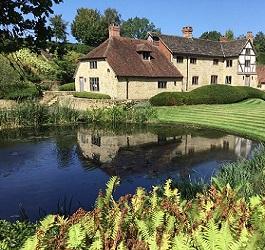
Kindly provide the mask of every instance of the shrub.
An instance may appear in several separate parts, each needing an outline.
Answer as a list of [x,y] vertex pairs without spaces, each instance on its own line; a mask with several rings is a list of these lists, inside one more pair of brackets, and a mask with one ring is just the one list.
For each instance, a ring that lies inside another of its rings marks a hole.
[[75,94],[74,92],[74,97],[82,98],[93,99],[111,99],[111,97],[109,95],[97,93],[87,92],[76,92]]
[[75,83],[70,83],[62,85],[59,87],[60,92],[61,91],[75,91]]
[[164,92],[159,94],[155,96],[150,99],[151,104],[155,106],[168,106],[183,105],[206,104],[226,104],[239,102],[251,98],[259,98],[265,100],[265,94],[263,91],[249,87],[242,87],[244,86],[234,87],[226,85],[210,85],[208,86],[204,86],[196,89],[189,92]]

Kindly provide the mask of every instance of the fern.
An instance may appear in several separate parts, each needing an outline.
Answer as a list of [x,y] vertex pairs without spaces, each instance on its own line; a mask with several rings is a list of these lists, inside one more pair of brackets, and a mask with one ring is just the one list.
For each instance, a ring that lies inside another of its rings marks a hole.
[[75,224],[70,227],[68,233],[67,247],[74,249],[81,249],[84,245],[86,236],[85,232],[82,227],[80,223],[76,224]]
[[90,250],[102,250],[103,248],[103,244],[100,233],[101,232],[97,231],[93,239],[95,240],[93,242],[89,249]]
[[21,250],[33,250],[37,249],[38,241],[37,235],[35,235],[30,237],[25,241],[24,245],[23,245]]
[[40,230],[45,234],[53,225],[54,227],[55,217],[54,215],[48,215],[47,217],[40,222]]
[[117,250],[127,250],[127,248],[123,240],[121,243],[120,241],[120,245],[119,243]]
[[192,246],[191,241],[188,236],[189,235],[180,234],[176,236],[175,236],[173,240],[172,246],[172,250],[194,250],[196,249]]
[[109,206],[110,201],[113,201],[113,199],[112,195],[114,191],[114,190],[120,183],[120,179],[116,176],[112,176],[106,185],[106,188],[104,201],[105,205]]
[[171,185],[172,181],[171,179],[168,179],[165,184],[164,187],[164,196],[166,196],[168,198],[176,198],[176,202],[179,203],[180,196],[178,194],[178,190],[176,189],[171,189]]

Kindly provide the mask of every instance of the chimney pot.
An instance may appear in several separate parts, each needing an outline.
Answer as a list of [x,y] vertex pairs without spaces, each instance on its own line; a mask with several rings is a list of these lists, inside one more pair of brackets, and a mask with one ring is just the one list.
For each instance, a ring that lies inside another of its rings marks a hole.
[[192,32],[193,34],[193,28],[190,26],[186,26],[182,28],[183,37],[188,38],[192,38],[193,36]]
[[120,26],[115,24],[110,24],[109,29],[109,38],[114,37],[120,37]]
[[253,32],[249,31],[250,32],[247,32],[246,38],[249,40],[253,43],[254,41],[254,37]]

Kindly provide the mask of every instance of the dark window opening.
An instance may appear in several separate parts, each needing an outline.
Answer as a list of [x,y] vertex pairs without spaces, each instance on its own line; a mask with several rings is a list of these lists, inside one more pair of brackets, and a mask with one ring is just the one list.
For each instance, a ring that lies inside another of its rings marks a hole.
[[197,58],[190,58],[190,63],[192,64],[196,64],[197,62]]
[[192,85],[198,85],[198,83],[199,77],[197,76],[193,76],[192,79]]
[[97,77],[95,78],[90,78],[90,91],[99,91],[99,78]]
[[245,67],[250,67],[250,60],[246,60],[245,63]]
[[145,52],[147,51],[143,52],[143,60],[150,60],[150,52]]
[[232,76],[226,76],[225,83],[226,84],[232,84]]
[[158,81],[158,88],[167,88],[167,82],[165,81]]
[[213,61],[213,65],[218,65],[219,63],[219,59],[214,59]]
[[90,64],[90,69],[97,69],[97,61],[91,61]]
[[251,49],[250,48],[246,48],[246,55],[250,55],[251,53]]
[[226,67],[232,67],[233,63],[233,61],[231,60],[226,60]]
[[91,138],[91,142],[92,144],[97,146],[100,147],[101,145],[101,137],[97,135],[92,135]]
[[211,78],[211,84],[217,84],[218,82],[218,76],[216,75],[212,75]]

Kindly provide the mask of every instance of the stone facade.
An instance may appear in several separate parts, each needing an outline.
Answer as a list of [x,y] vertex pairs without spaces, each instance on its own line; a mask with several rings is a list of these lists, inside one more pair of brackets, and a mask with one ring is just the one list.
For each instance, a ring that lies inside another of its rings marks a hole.
[[[96,93],[108,94],[112,99],[121,100],[132,99],[137,100],[148,99],[157,94],[167,91],[181,91],[183,87],[181,78],[172,80],[168,78],[147,78],[141,77],[137,78],[133,77],[124,78],[118,78],[113,71],[107,61],[103,60],[97,60],[97,69],[90,69],[90,61],[80,62],[75,77],[75,83],[76,91],[91,91],[90,86],[90,77],[96,78],[95,77],[99,78],[99,91]],[[158,81],[166,81],[166,88],[158,88]],[[80,77],[84,78],[84,88],[80,90]]]

